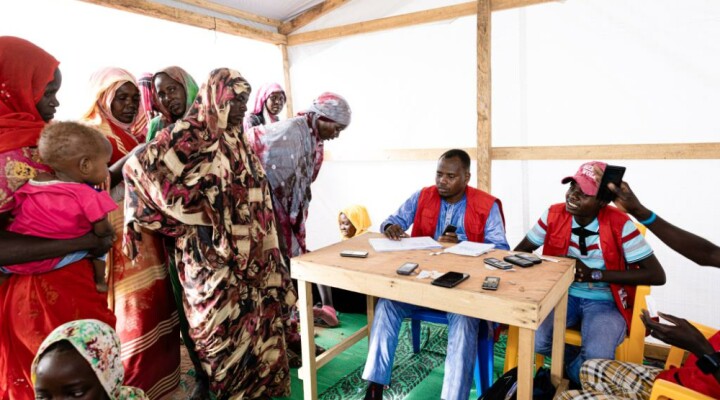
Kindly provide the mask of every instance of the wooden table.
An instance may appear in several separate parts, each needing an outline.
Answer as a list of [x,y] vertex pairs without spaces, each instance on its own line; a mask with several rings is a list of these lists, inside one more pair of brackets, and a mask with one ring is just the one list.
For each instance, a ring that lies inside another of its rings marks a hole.
[[[511,325],[519,327],[518,360],[518,399],[531,399],[532,391],[534,351],[534,332],[554,307],[555,313],[551,374],[554,385],[560,384],[563,370],[563,355],[568,289],[574,278],[574,261],[565,258],[555,263],[546,261],[530,268],[515,267],[515,272],[487,269],[482,260],[487,257],[501,258],[509,252],[496,250],[479,257],[467,257],[450,254],[430,255],[429,249],[397,252],[375,252],[367,239],[384,236],[374,233],[368,233],[292,259],[291,276],[298,280],[299,307],[302,338],[302,357],[303,365],[298,374],[303,381],[304,399],[317,399],[317,369],[369,334],[374,312],[374,297],[381,297]],[[368,295],[368,325],[319,356],[313,357],[315,347],[313,314],[312,283],[327,285]],[[469,273],[471,277],[452,289],[430,285],[430,279],[416,279],[416,275],[404,276],[396,274],[396,269],[405,262],[418,262],[419,270],[453,271]],[[480,289],[485,276],[497,276],[501,278],[499,289],[493,292]],[[339,256],[341,250],[365,250],[369,252],[368,258],[348,258]]]

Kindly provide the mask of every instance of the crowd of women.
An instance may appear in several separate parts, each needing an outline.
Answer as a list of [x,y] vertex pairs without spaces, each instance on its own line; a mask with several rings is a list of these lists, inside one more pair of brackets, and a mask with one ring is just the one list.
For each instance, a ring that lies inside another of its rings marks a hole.
[[[137,78],[121,68],[104,68],[89,77],[95,98],[77,122],[53,122],[62,81],[60,62],[49,53],[22,38],[0,36],[0,267],[0,399],[50,398],[64,391],[81,398],[164,398],[177,388],[179,380],[181,336],[195,367],[198,382],[190,398],[267,398],[290,394],[289,360],[299,359],[299,335],[292,310],[297,296],[289,275],[289,257],[306,252],[305,227],[313,183],[323,162],[323,141],[336,138],[350,123],[350,108],[343,96],[323,92],[308,109],[285,121],[278,121],[286,96],[278,84],[263,85],[257,92],[252,111],[247,106],[253,87],[237,70],[215,68],[201,85],[177,65]],[[64,387],[62,373],[82,373],[93,384]]]

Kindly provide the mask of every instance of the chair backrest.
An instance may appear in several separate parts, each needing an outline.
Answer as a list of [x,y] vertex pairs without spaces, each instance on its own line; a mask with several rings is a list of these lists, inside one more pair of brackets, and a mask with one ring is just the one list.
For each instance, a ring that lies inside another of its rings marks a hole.
[[[668,355],[665,365],[665,369],[673,367],[677,367],[681,366],[684,360],[685,355],[686,351],[685,350],[675,346],[672,346]],[[691,322],[707,339],[719,331],[717,329],[700,324],[699,323]]]

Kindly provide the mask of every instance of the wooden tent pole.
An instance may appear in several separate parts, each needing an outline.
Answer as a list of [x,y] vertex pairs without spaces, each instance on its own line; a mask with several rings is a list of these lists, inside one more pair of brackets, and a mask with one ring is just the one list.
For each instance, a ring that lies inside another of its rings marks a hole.
[[286,97],[286,113],[288,119],[294,117],[294,114],[292,96],[291,82],[290,73],[290,66],[287,45],[281,43],[279,46],[282,53],[283,62],[284,78],[284,86]]
[[487,192],[491,191],[491,116],[491,0],[477,0],[477,138],[476,159],[477,187]]

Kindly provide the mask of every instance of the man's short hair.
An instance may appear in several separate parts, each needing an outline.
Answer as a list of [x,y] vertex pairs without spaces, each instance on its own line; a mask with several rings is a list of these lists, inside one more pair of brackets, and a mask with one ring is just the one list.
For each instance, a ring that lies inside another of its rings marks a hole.
[[459,158],[464,169],[469,170],[470,168],[471,160],[469,155],[466,151],[459,149],[452,149],[447,151],[440,156],[440,159]]

